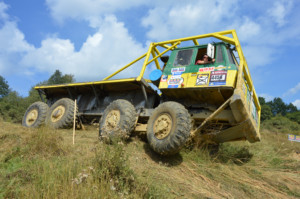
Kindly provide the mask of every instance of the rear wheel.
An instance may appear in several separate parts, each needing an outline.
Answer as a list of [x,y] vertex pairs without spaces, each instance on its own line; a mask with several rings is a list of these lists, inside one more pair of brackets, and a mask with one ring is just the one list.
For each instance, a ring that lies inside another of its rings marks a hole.
[[47,104],[43,102],[35,102],[29,106],[25,113],[22,121],[22,125],[28,127],[38,127],[45,123],[45,120],[47,112],[49,108]]
[[[46,117],[46,124],[54,128],[71,128],[73,124],[74,116],[74,101],[68,98],[62,98],[54,103],[50,108]],[[76,110],[75,109],[76,113],[78,112],[77,108]]]
[[133,130],[135,125],[137,115],[136,111],[134,107],[129,101],[121,99],[117,100],[116,100],[109,104],[105,110],[100,120],[99,133],[100,137],[103,138],[107,138],[109,139],[118,137],[123,139],[127,139],[130,135],[130,134]]
[[166,102],[156,107],[149,119],[147,127],[147,138],[150,145],[153,150],[158,153],[162,155],[171,155],[179,152],[182,147],[183,147],[190,136],[190,132],[192,127],[191,121],[192,121],[190,116],[188,112],[185,107],[180,104],[176,102]]

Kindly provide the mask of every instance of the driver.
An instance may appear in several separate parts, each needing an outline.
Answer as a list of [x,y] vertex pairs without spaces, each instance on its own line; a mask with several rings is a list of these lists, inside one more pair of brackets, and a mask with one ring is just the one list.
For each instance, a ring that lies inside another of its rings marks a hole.
[[209,58],[207,54],[204,54],[201,60],[197,60],[196,63],[196,65],[208,64],[216,62],[215,61],[215,59],[210,59],[209,61]]

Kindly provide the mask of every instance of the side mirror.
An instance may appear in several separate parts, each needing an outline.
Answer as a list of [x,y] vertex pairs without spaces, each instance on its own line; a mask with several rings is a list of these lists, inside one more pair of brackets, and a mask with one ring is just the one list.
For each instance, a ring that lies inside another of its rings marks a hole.
[[169,56],[167,55],[160,57],[161,61],[165,64],[168,62],[169,58]]
[[215,53],[215,47],[211,44],[209,43],[207,47],[207,55],[211,58],[213,59],[214,57],[214,53],[215,55],[214,51]]

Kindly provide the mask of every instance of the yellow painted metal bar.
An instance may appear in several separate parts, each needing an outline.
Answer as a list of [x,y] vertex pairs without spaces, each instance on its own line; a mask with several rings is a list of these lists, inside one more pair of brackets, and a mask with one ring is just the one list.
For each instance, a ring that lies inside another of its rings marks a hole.
[[198,41],[195,39],[193,39],[193,41],[195,45],[199,45]]
[[145,57],[147,53],[145,53],[145,54],[141,56],[135,60],[128,64],[112,74],[103,79],[103,80],[107,80],[114,76],[120,72],[124,70],[133,64]]
[[[157,59],[153,60],[155,61],[156,68],[160,70],[161,69],[159,63]],[[154,48],[151,52],[153,59],[155,56]]]
[[233,39],[229,37],[218,34],[213,34],[213,38],[214,37],[221,40],[231,44],[234,45],[235,45],[235,43],[234,39]]
[[235,30],[226,30],[228,31],[224,31],[212,33],[200,35],[189,37],[177,39],[165,41],[156,43],[156,44],[161,46],[161,45],[166,44],[175,43],[173,42],[182,41],[180,42],[196,39],[206,38],[209,37],[213,37],[214,34],[226,35],[227,34],[233,34],[231,33]]
[[146,65],[150,64],[152,61],[157,60],[157,58],[161,57],[161,56],[170,50],[174,48],[177,48],[175,47],[181,43],[182,42],[177,41],[179,42],[177,42],[161,53],[148,62],[147,63]]
[[216,32],[213,34],[218,34],[222,35],[233,34],[231,33],[236,31],[233,29],[232,30],[228,30],[224,31]]
[[128,82],[135,81],[135,78],[129,78],[125,79],[121,79],[111,80],[97,81],[93,82],[77,83],[64,84],[54,85],[38,86],[34,87],[34,89],[38,89],[55,88],[71,87],[78,86],[86,86],[102,84],[113,83],[124,82]]
[[252,82],[248,67],[247,63],[245,59],[236,33],[234,29],[232,32],[233,40],[234,40],[237,51],[240,58],[240,64],[239,68],[237,84],[240,86],[242,86],[238,84],[242,84],[243,78],[243,72],[245,77],[245,78],[249,87],[249,91],[253,91],[253,95],[254,101],[256,107],[260,114],[261,109],[257,95]]
[[[176,42],[174,42],[170,44],[173,46]],[[176,46],[173,48],[177,48],[177,46]]]
[[159,50],[156,48],[156,46],[153,48],[156,53],[156,54],[160,54]]
[[147,51],[143,66],[142,67],[140,74],[137,78],[137,81],[140,81],[142,78],[144,74],[147,64],[148,61],[151,53],[152,52],[153,44],[152,42],[149,47],[148,52]]
[[[169,48],[170,46],[167,45],[165,44],[158,44],[160,46],[164,48],[166,48],[166,49]],[[157,44],[157,43],[156,43]]]

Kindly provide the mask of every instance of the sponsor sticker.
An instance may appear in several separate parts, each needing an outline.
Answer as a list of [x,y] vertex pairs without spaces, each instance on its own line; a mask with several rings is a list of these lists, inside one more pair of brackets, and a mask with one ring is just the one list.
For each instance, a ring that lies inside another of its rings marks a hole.
[[172,75],[177,76],[175,75],[180,75],[178,76],[182,75],[182,72],[172,72]]
[[251,102],[252,108],[252,116],[256,123],[257,125],[258,123],[258,115],[255,104],[253,98],[252,100],[252,104]]
[[168,85],[178,85],[182,83],[183,82],[183,78],[180,76],[171,76],[169,80],[168,81]]
[[215,67],[207,67],[203,68],[199,68],[199,72],[205,72],[214,71]]
[[161,82],[166,82],[168,78],[168,75],[162,75],[161,80]]
[[168,88],[178,88],[179,85],[168,85]]
[[207,85],[208,84],[209,74],[199,74],[197,77],[196,81],[196,85],[199,85],[197,86],[202,85]]
[[216,67],[215,66],[215,70],[226,70],[227,67],[223,66],[224,65],[220,65]]
[[171,69],[171,73],[181,72],[181,73],[185,71],[185,67],[182,67],[178,68],[173,68]]
[[222,85],[226,85],[227,71],[212,71],[210,77],[210,81],[209,85],[212,86]]
[[298,142],[300,142],[300,136],[298,135],[288,134],[288,140]]

